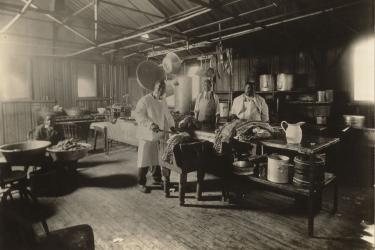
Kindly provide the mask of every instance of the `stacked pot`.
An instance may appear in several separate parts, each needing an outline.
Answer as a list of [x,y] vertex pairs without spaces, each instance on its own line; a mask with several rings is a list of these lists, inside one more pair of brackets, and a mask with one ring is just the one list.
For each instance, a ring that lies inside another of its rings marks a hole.
[[[276,78],[276,90],[281,91],[288,91],[292,90],[293,86],[293,75],[291,74],[279,73]],[[275,90],[275,79],[274,75],[270,74],[263,74],[259,76],[260,87],[260,91],[271,91]]]
[[325,164],[324,160],[316,156],[312,157],[304,156],[296,156],[294,159],[294,169],[293,184],[307,188],[311,186],[312,183],[317,184],[321,184],[324,180],[324,168]]

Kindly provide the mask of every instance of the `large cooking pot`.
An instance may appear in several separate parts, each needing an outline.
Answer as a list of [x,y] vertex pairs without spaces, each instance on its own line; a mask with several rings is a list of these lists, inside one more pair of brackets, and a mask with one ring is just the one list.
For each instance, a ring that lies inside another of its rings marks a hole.
[[272,182],[279,183],[288,183],[289,181],[289,165],[290,167],[289,161],[289,157],[287,156],[276,154],[272,154],[268,156],[267,177],[267,179]]
[[11,144],[7,144],[0,146],[0,152],[3,154],[7,161],[16,164],[23,164],[37,162],[42,160],[45,156],[45,152],[47,147],[52,144],[48,141],[34,140],[32,141],[27,141]]
[[346,125],[356,128],[362,128],[364,127],[365,117],[366,116],[354,115],[343,115],[344,121]]
[[290,74],[281,73],[277,75],[277,90],[282,91],[288,91],[292,89],[293,87],[293,76],[294,75]]
[[259,76],[260,87],[260,91],[270,91],[274,90],[274,84],[275,86],[274,80],[274,76],[271,74],[263,74]]
[[88,152],[92,149],[91,145],[87,143],[78,143],[80,146],[80,148],[75,150],[66,150],[56,149],[52,147],[48,148],[47,147],[47,151],[50,155],[54,161],[61,161],[65,162],[70,161],[76,161],[86,156],[87,156]]

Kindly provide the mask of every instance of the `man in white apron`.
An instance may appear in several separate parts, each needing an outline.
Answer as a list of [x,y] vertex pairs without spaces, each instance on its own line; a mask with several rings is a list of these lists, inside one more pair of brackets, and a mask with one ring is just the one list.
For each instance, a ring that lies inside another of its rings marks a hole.
[[243,94],[235,98],[230,112],[232,120],[234,118],[253,121],[258,121],[269,122],[269,115],[268,106],[264,98],[260,96],[255,93],[255,82],[249,82],[245,84],[245,90]]
[[212,85],[210,80],[206,79],[203,83],[203,91],[197,96],[194,109],[195,117],[200,123],[203,129],[208,130],[214,130],[218,121],[220,116],[219,103],[219,99],[217,95],[213,93],[211,89]]
[[146,186],[146,176],[149,169],[151,167],[155,183],[161,184],[161,172],[159,164],[159,140],[164,138],[168,135],[161,131],[174,131],[174,120],[170,113],[166,102],[164,98],[164,95],[166,87],[164,80],[156,81],[153,92],[142,97],[138,102],[135,111],[135,117],[138,124],[137,131],[137,138],[139,139],[137,164],[138,170],[138,182],[140,191],[147,193],[148,189]]
[[[230,113],[231,115],[231,119],[239,119],[251,121],[258,121],[269,122],[269,115],[268,106],[263,97],[260,96],[255,93],[255,82],[246,82],[245,87],[244,94],[239,96],[234,99]],[[252,155],[255,155],[257,151],[257,146],[255,143],[251,143],[252,146],[250,151]],[[240,147],[235,150],[245,152],[248,150]]]

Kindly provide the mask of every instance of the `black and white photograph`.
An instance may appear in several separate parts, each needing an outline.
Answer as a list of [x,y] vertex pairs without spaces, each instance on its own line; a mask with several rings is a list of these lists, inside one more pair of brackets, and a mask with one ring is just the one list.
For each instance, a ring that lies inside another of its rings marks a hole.
[[273,249],[298,250],[375,250],[374,202],[375,154],[375,0],[0,0],[0,250],[267,250]]

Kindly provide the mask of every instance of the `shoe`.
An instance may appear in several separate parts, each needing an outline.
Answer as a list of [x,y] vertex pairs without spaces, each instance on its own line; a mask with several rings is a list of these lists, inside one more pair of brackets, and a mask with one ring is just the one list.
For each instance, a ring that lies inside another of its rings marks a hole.
[[138,185],[138,190],[143,193],[149,193],[149,188],[144,185]]

